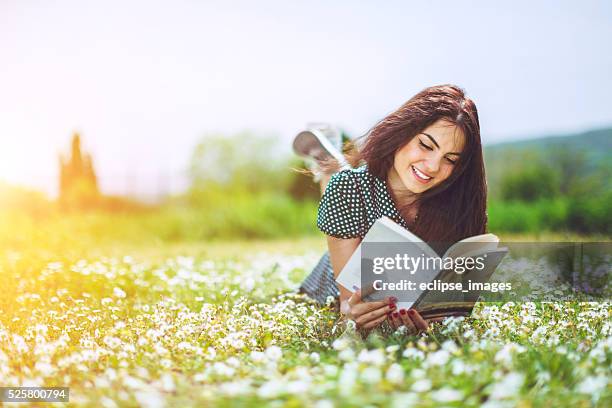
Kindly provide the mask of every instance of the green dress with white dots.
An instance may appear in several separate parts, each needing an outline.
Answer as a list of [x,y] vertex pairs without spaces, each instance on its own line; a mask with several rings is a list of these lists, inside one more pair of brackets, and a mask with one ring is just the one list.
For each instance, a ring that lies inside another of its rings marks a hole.
[[[319,205],[317,217],[317,225],[320,230],[327,235],[342,239],[363,238],[375,221],[383,216],[387,216],[403,227],[408,228],[406,221],[402,218],[391,196],[386,181],[378,178],[368,171],[366,164],[355,169],[343,170],[332,176],[324,192]],[[306,294],[321,304],[325,304],[330,296],[336,298],[340,295],[333,273],[328,252],[326,252],[310,274],[301,284],[300,291]]]

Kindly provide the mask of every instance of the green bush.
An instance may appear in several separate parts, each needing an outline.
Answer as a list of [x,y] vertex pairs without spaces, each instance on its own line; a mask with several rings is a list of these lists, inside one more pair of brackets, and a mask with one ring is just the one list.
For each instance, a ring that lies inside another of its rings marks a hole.
[[519,232],[529,232],[534,233],[542,231],[555,231],[562,230],[567,228],[568,201],[564,199],[547,200],[543,199],[535,202],[529,203],[518,201],[507,202],[505,201],[493,201],[489,203],[488,210],[489,221],[488,225],[490,231]]
[[504,200],[509,201],[513,201],[517,200],[531,202],[541,199],[548,199],[556,197],[559,192],[559,175],[552,168],[541,165],[537,165],[520,171],[507,173],[502,179],[501,184],[501,195]]
[[575,231],[586,233],[602,233],[609,236],[612,235],[612,191],[608,191],[606,194],[596,195],[584,195],[570,199],[567,224],[569,228]]

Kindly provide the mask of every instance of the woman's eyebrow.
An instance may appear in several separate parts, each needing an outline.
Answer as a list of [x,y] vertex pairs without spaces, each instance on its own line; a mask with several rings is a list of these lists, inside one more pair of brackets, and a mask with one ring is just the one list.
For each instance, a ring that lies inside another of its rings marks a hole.
[[424,132],[420,132],[424,135],[428,137],[437,148],[440,148],[439,144],[436,141],[432,136]]
[[[430,135],[424,132],[421,132],[421,133],[429,138],[434,145],[438,148],[440,148],[440,147],[434,138]],[[455,152],[450,152],[446,154],[449,155],[454,155],[459,156],[462,154]]]

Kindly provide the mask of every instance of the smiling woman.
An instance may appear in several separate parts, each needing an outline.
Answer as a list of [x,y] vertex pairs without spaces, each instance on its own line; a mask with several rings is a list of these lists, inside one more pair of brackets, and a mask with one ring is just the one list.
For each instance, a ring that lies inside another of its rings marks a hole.
[[447,120],[441,119],[422,131],[403,147],[396,152],[394,158],[394,163],[390,176],[395,178],[392,187],[395,191],[405,190],[418,194],[438,185],[450,176],[457,161],[460,157],[465,143],[465,137],[462,131]]
[[[302,291],[322,302],[330,296],[339,297],[341,311],[363,328],[373,328],[388,320],[392,326],[403,324],[414,329],[425,330],[429,324],[414,310],[396,310],[393,299],[381,302],[362,302],[360,292],[337,286],[335,279],[372,225],[380,216],[386,216],[430,243],[437,243],[441,251],[444,246],[470,236],[482,234],[486,229],[486,185],[478,116],[475,103],[456,85],[441,85],[428,88],[415,95],[397,110],[376,124],[364,137],[363,148],[352,153],[351,163],[363,163],[360,168],[343,170],[321,180],[324,191],[319,207],[317,225],[327,236],[329,254],[325,254],[313,272],[302,285]],[[322,168],[332,168],[324,162]]]

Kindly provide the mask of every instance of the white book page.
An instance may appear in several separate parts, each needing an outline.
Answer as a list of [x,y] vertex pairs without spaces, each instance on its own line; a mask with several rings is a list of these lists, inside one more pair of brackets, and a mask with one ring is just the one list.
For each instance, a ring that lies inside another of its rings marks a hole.
[[499,239],[496,235],[488,233],[490,234],[485,234],[469,237],[454,244],[445,252],[443,258],[449,257],[454,258],[461,256],[466,257],[482,253],[493,251],[498,247]]
[[[350,292],[354,292],[356,290],[352,286],[361,287],[361,243],[353,253],[336,279],[336,282],[341,285]],[[362,242],[404,242],[404,239],[394,234],[389,234],[389,231],[383,226],[377,220],[366,234]]]
[[[438,257],[437,253],[430,248],[425,242],[387,217],[383,217],[376,221],[361,242],[377,242],[402,243],[407,242],[416,243],[418,247],[425,255],[433,257]],[[347,290],[351,292],[355,291],[354,287],[361,288],[361,243],[349,259],[344,267],[336,279],[337,283],[342,286]],[[397,302],[398,308],[409,308],[413,302]],[[414,254],[417,256],[421,254]]]

